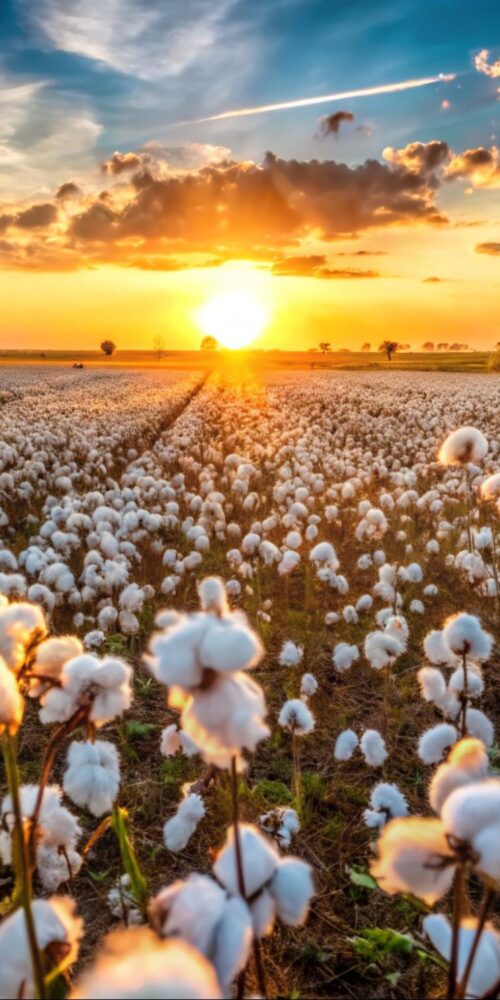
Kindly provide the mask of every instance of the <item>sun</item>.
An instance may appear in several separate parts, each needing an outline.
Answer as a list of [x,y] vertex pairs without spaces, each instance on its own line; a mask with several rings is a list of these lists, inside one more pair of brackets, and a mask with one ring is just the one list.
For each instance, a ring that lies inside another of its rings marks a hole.
[[263,302],[252,292],[244,291],[223,292],[210,299],[201,306],[197,312],[197,321],[200,328],[205,334],[212,336],[224,347],[231,349],[238,349],[246,346],[259,335],[269,320],[268,310]]

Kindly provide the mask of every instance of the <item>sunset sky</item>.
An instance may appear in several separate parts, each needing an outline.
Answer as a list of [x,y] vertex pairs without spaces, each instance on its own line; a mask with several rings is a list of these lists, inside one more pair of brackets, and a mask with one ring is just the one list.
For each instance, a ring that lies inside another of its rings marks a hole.
[[[500,341],[500,6],[498,0],[260,0],[0,0],[0,348],[95,348],[108,335],[122,348],[148,349],[159,332],[171,348],[198,348],[200,308],[216,296],[242,292],[262,305],[268,320],[255,346],[306,349],[323,340],[352,349],[392,336],[418,347],[424,340],[464,342],[481,349]],[[296,105],[263,111],[267,105]]]

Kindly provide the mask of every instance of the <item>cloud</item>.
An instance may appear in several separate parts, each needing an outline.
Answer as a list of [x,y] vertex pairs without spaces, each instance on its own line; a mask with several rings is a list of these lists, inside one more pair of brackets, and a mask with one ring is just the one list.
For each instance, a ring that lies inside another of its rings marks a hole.
[[116,150],[109,159],[102,162],[101,167],[103,173],[114,176],[118,175],[125,172],[137,169],[143,165],[144,160],[143,155],[133,152],[121,153]]
[[430,276],[423,279],[422,278],[422,283],[430,284],[434,284],[441,283],[443,279],[440,278],[436,276]]
[[490,148],[480,147],[467,150],[454,156],[447,166],[445,176],[447,180],[465,179],[473,186],[479,188],[489,188],[494,189],[500,187],[500,158],[498,149],[494,146]]
[[44,203],[42,204],[36,204],[31,206],[17,215],[13,223],[17,228],[28,229],[42,229],[51,225],[57,217],[57,210],[56,206],[50,203]]
[[360,279],[381,277],[378,271],[370,270],[365,270],[349,268],[331,268],[327,266],[327,259],[325,255],[306,255],[302,256],[293,256],[285,257],[273,264],[272,275],[287,277],[307,277],[337,279]]
[[345,111],[339,111],[322,117],[319,122],[320,134],[324,137],[331,135],[338,136],[342,122],[354,122],[354,116],[352,113]]
[[486,49],[481,49],[474,57],[474,64],[476,69],[481,73],[495,79],[500,77],[500,58],[493,62],[489,62],[490,52]]
[[480,254],[484,254],[494,256],[500,256],[500,243],[496,242],[483,242],[475,245],[474,249],[476,253]]
[[358,257],[375,256],[379,256],[386,255],[387,251],[375,250],[359,249],[361,250],[345,251],[341,251],[336,254],[338,256],[353,256]]
[[55,195],[56,200],[63,202],[80,196],[82,192],[79,186],[75,182],[69,181],[71,182],[66,182],[59,186]]
[[401,149],[397,149],[393,147],[386,147],[382,154],[386,161],[393,164],[402,166],[415,173],[427,176],[434,174],[446,163],[450,156],[450,148],[446,142],[439,140],[433,140],[427,143],[414,142]]

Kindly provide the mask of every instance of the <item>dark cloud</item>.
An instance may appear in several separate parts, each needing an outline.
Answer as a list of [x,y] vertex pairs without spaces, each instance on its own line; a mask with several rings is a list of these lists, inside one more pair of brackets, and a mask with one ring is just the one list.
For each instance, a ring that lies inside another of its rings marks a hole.
[[284,258],[274,264],[272,270],[273,274],[279,276],[313,277],[318,278],[345,279],[371,278],[380,277],[378,271],[353,269],[349,268],[333,269],[328,267],[326,256],[322,255],[309,255],[307,256],[292,256]]
[[495,256],[500,255],[500,243],[496,242],[483,242],[475,245],[475,252],[479,254],[483,254]]
[[427,143],[414,142],[401,149],[397,149],[393,147],[386,147],[383,152],[384,159],[390,163],[401,166],[413,172],[426,177],[436,174],[446,163],[452,154],[446,141],[433,140]]
[[64,201],[79,197],[81,190],[77,184],[73,182],[65,182],[57,189],[55,197],[57,201]]
[[430,276],[423,279],[422,278],[422,283],[432,284],[441,283],[443,279],[440,278],[436,276]]
[[448,181],[459,179],[468,180],[474,187],[493,188],[500,187],[500,156],[497,148],[476,147],[465,151],[453,157],[447,167],[445,176]]
[[14,223],[18,228],[31,229],[44,228],[51,225],[57,217],[57,209],[55,205],[51,203],[44,203],[40,204],[34,204],[17,215]]
[[341,251],[336,254],[336,256],[362,257],[371,256],[379,256],[386,255],[387,251],[371,250],[362,249],[354,251]]
[[14,221],[15,217],[9,214],[0,215],[0,233],[4,233]]
[[116,151],[109,159],[102,162],[101,167],[102,172],[109,175],[118,175],[128,171],[135,170],[142,166],[146,157],[142,154],[131,152],[123,153]]
[[349,112],[341,110],[322,117],[319,121],[319,127],[320,135],[326,137],[331,135],[338,136],[342,124],[345,123],[354,121],[354,115]]

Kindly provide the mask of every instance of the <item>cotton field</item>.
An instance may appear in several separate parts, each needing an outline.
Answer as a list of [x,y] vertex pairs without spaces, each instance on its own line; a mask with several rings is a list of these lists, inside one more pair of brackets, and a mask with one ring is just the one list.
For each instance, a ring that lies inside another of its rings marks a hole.
[[284,997],[494,997],[500,995],[500,712],[500,388],[494,376],[403,372],[271,372],[257,376],[221,367],[211,373],[15,366],[0,370],[0,732],[4,761],[0,832],[0,998]]

